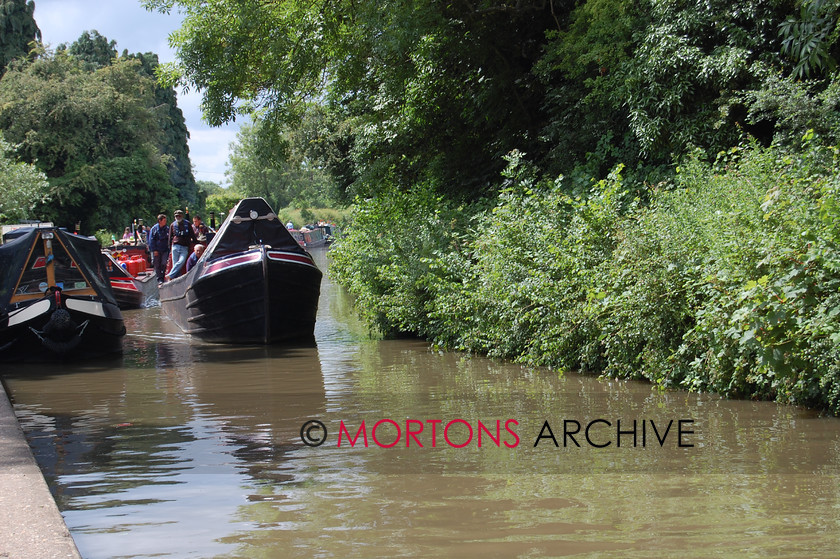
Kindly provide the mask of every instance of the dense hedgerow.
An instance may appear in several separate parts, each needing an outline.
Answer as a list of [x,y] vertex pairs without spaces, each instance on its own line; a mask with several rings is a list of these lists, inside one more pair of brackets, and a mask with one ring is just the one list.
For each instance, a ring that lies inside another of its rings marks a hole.
[[679,168],[673,180],[650,188],[644,207],[624,190],[619,167],[607,179],[594,183],[588,196],[570,197],[561,179],[541,182],[518,154],[511,155],[506,175],[509,185],[491,207],[453,207],[424,188],[360,202],[352,231],[334,251],[335,274],[357,297],[359,308],[384,331],[418,333],[439,345],[563,369],[595,370],[609,376],[648,380],[659,385],[806,404],[840,414],[840,201],[837,151],[810,145],[798,155],[751,146],[734,149],[710,163],[695,156]]

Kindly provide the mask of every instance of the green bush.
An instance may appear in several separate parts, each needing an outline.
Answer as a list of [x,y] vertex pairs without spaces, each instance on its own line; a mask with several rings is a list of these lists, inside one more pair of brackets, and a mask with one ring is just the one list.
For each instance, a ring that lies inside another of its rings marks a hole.
[[334,268],[340,281],[351,288],[368,319],[387,332],[416,333],[441,346],[567,369],[597,370],[608,376],[645,379],[662,386],[717,392],[732,397],[754,397],[820,407],[840,415],[840,219],[840,178],[837,173],[838,150],[821,148],[810,134],[797,154],[750,145],[729,150],[711,164],[697,155],[683,163],[672,180],[650,188],[644,206],[624,193],[620,166],[605,180],[593,183],[588,197],[570,197],[563,180],[543,181],[518,153],[511,154],[505,176],[509,186],[490,204],[454,208],[426,187],[358,202],[350,234],[336,249]]

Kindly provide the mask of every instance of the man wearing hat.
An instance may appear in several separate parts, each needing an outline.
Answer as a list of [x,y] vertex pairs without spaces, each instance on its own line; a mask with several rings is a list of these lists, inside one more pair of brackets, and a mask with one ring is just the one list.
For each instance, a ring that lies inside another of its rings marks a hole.
[[175,221],[171,227],[170,235],[172,246],[172,260],[173,264],[169,275],[170,279],[174,279],[180,276],[183,271],[186,261],[189,256],[191,247],[195,242],[195,237],[192,226],[184,218],[184,212],[177,209],[174,213]]

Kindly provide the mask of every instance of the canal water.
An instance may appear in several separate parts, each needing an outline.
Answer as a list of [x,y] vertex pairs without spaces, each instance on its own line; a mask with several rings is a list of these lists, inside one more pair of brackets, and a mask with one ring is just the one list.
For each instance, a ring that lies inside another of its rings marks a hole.
[[[52,367],[28,365],[4,368],[4,378],[23,428],[82,555],[87,558],[144,557],[482,557],[686,557],[838,557],[840,539],[840,421],[802,409],[680,392],[661,392],[644,383],[610,381],[433,350],[418,340],[376,340],[355,317],[349,298],[325,274],[314,348],[232,347],[191,342],[155,307],[125,313],[128,330],[123,357],[116,361]],[[315,252],[321,268],[327,271],[327,254]]]

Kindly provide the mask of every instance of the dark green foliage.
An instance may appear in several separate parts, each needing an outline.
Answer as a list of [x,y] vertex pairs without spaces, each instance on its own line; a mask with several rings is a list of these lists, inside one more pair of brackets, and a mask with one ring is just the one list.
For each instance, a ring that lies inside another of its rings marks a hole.
[[176,199],[170,186],[165,168],[159,164],[152,164],[155,160],[153,154],[140,151],[129,156],[106,158],[81,166],[77,170],[51,180],[56,204],[45,210],[56,223],[71,224],[80,221],[84,231],[92,231],[100,229],[115,230],[139,217],[152,216],[176,205]]
[[424,193],[366,200],[346,238],[335,248],[337,277],[357,295],[360,305],[383,330],[411,331],[449,347],[568,369],[593,369],[611,376],[645,379],[661,385],[719,392],[728,396],[767,398],[825,408],[840,414],[840,355],[835,347],[840,338],[840,197],[837,152],[813,143],[799,155],[752,146],[723,153],[713,165],[694,157],[681,167],[673,184],[662,183],[650,194],[651,206],[638,207],[624,195],[619,173],[594,185],[589,196],[575,199],[563,193],[562,182],[535,182],[533,173],[514,155],[507,173],[515,187],[502,193],[492,210],[464,212]]
[[84,232],[102,228],[118,230],[135,218],[146,218],[177,206],[195,208],[205,200],[199,195],[192,172],[187,144],[188,133],[172,87],[160,87],[153,78],[159,61],[153,53],[117,56],[116,45],[95,31],[86,31],[71,46],[62,45],[55,54],[39,49],[39,58],[15,63],[0,82],[0,125],[25,161],[35,163],[49,178],[52,194],[50,204],[39,209],[42,215],[68,226],[80,221]]
[[[90,71],[107,66],[111,65],[112,61],[117,56],[116,41],[110,41],[94,29],[93,31],[85,31],[66,51],[75,58],[84,62],[84,67]],[[60,51],[64,50],[67,45],[60,45],[58,49]]]
[[[330,160],[329,147],[322,145],[324,123],[321,112],[316,106],[302,114],[300,127],[283,127],[280,134],[269,136],[263,132],[268,123],[256,118],[252,124],[243,125],[238,134],[229,159],[230,167],[231,189],[245,196],[257,196],[265,198],[273,208],[279,209],[292,205],[299,208],[328,206],[339,196],[333,187],[329,172],[321,162]],[[315,151],[315,158],[310,156]],[[271,142],[265,140],[273,138]]]
[[539,137],[542,120],[542,84],[530,71],[541,52],[545,31],[557,25],[551,3],[449,3],[436,0],[373,2],[279,2],[245,1],[149,0],[145,4],[165,10],[178,5],[185,13],[184,27],[174,35],[180,60],[178,66],[165,68],[160,74],[203,90],[203,106],[209,122],[216,125],[258,108],[269,131],[282,129],[277,123],[295,123],[311,99],[323,101],[343,124],[336,141],[353,171],[341,170],[339,177],[353,180],[354,193],[367,195],[387,181],[407,190],[419,182],[433,183],[437,191],[471,199],[494,189],[493,183],[503,167],[501,156],[515,148],[531,152],[544,149]]
[[0,133],[0,224],[11,223],[18,223],[22,220],[40,217],[36,213],[38,206],[46,202],[49,197],[49,185],[45,175],[33,165],[17,161],[13,151],[13,146],[7,143]]
[[[155,83],[154,98],[149,108],[154,110],[157,115],[162,133],[157,146],[160,152],[167,156],[167,167],[171,185],[177,189],[181,206],[195,207],[200,201],[189,155],[188,139],[189,135],[183,114],[177,103],[176,93],[173,87],[168,87]],[[143,74],[153,80],[159,64],[157,53],[142,53],[130,54],[124,50],[122,57],[129,60],[138,60]]]
[[93,71],[85,71],[83,62],[62,51],[54,55],[44,54],[33,62],[11,66],[0,82],[0,126],[8,140],[18,145],[17,150],[23,160],[37,165],[48,177],[51,189],[51,202],[39,210],[41,216],[71,227],[80,220],[85,233],[100,228],[118,229],[135,217],[153,215],[176,202],[175,192],[169,184],[163,159],[155,147],[159,139],[158,119],[151,107],[153,87],[151,79],[140,74],[138,62],[123,60]]
[[838,66],[832,49],[837,41],[837,16],[838,4],[837,0],[804,0],[801,4],[798,16],[791,15],[779,25],[779,34],[783,37],[782,46],[782,53],[790,58],[795,63],[791,74],[797,78],[807,78],[816,75],[834,71]]
[[34,41],[40,41],[41,33],[34,19],[35,4],[33,0],[0,0],[0,77],[4,73],[9,63],[16,58],[26,57],[30,51],[30,44]]

